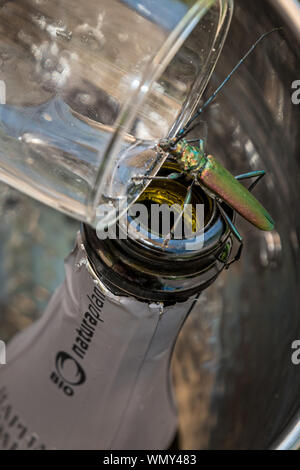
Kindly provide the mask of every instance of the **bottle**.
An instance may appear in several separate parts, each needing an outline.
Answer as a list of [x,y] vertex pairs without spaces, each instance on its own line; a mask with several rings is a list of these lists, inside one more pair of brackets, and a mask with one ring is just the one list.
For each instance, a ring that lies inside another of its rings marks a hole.
[[[148,232],[140,239],[99,239],[95,230],[87,225],[83,225],[74,249],[65,262],[66,279],[54,294],[44,314],[38,321],[15,337],[7,347],[7,364],[0,367],[0,449],[166,449],[173,439],[177,425],[177,416],[170,374],[170,360],[177,336],[187,316],[194,306],[201,292],[219,275],[231,250],[230,233],[213,202],[206,196],[207,215],[204,230],[204,243],[201,249],[184,251],[180,240],[173,240],[163,249],[154,243]],[[143,193],[144,202],[152,203],[159,196],[162,202],[179,196],[176,183],[170,181],[157,190],[155,181]],[[198,187],[199,199],[204,196]]]

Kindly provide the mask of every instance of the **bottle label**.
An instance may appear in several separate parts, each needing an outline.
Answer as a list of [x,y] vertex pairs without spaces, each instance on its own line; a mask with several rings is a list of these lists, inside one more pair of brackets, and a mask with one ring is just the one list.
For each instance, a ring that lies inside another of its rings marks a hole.
[[6,388],[2,387],[0,390],[0,448],[14,450],[20,449],[37,450],[45,450],[46,446],[42,441],[39,435],[31,431],[28,425],[21,418],[14,408]]
[[93,339],[99,325],[103,320],[101,316],[105,301],[105,297],[98,287],[94,285],[93,291],[87,294],[87,311],[83,313],[80,325],[74,332],[74,341],[70,344],[68,350],[71,352],[63,351],[58,351],[55,357],[55,368],[50,375],[50,379],[66,396],[71,397],[74,395],[76,388],[86,382],[85,361],[88,356],[89,349],[93,342]]
[[173,346],[184,319],[193,305],[194,299],[162,309],[162,304],[142,302],[128,296],[116,296],[106,289],[91,274],[81,239],[65,263],[66,279],[54,294],[42,318],[14,338],[7,348],[7,364],[0,367],[0,449],[16,449],[53,448],[62,449],[164,449],[170,442],[177,427],[177,417],[172,395],[169,366]]

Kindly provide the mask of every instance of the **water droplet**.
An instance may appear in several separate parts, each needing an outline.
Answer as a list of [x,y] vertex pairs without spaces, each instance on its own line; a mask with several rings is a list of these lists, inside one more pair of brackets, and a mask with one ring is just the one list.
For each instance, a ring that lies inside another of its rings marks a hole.
[[52,119],[51,115],[47,113],[43,113],[42,117],[46,120],[48,121],[52,121]]
[[128,39],[128,34],[126,33],[118,33],[118,38],[120,42],[126,42]]
[[60,37],[68,41],[70,41],[72,38],[72,31],[62,30],[61,29],[57,29],[56,34],[56,36]]
[[162,315],[164,311],[164,303],[162,302],[156,302],[158,303],[152,302],[154,303],[149,304],[149,308],[152,309],[159,309],[159,314]]
[[53,64],[51,60],[51,58],[50,60],[49,58],[45,60],[44,64],[44,68],[48,69],[52,69],[51,68]]

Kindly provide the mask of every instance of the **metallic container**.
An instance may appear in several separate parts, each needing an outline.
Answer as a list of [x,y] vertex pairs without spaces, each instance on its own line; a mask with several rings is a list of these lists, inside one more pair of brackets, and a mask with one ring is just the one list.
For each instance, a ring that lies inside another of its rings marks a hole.
[[[276,231],[268,235],[259,233],[239,219],[238,224],[245,238],[245,250],[241,262],[222,274],[201,296],[198,303],[184,325],[174,350],[173,369],[179,413],[179,448],[200,449],[238,449],[295,448],[299,446],[299,426],[300,366],[293,365],[291,359],[293,341],[300,338],[299,291],[299,131],[300,105],[292,105],[292,81],[300,79],[298,29],[300,15],[297,2],[290,0],[258,1],[238,0],[230,31],[224,50],[209,86],[207,96],[232,68],[248,46],[262,33],[278,25],[284,25],[284,32],[265,43],[244,65],[203,118],[208,122],[208,147],[210,152],[221,158],[228,168],[237,173],[251,169],[264,168],[268,170],[268,175],[255,191],[259,198],[263,200],[276,222]],[[14,307],[6,337],[29,322],[30,314],[20,315],[20,307],[32,302],[26,312],[39,311],[39,298],[35,293],[40,283],[41,263],[45,266],[67,253],[66,241],[76,229],[67,220],[19,195],[15,218],[11,216],[15,196],[3,208],[2,239],[12,248],[2,251],[1,277],[6,287],[6,270],[8,265],[11,274],[10,290],[1,291],[2,313]],[[34,227],[33,217],[35,213],[43,214],[39,225],[40,237],[28,229],[23,237],[7,237],[29,223]],[[23,281],[20,259],[26,255],[28,282]],[[50,216],[60,229],[54,237],[45,218]],[[53,290],[53,277],[43,280],[43,287]],[[36,247],[47,246],[49,250],[42,259]],[[61,277],[62,267],[57,260],[56,271]],[[2,318],[2,332],[6,324]],[[16,295],[18,285],[22,291]],[[19,256],[14,248],[17,243]],[[8,195],[1,200],[8,201]]]
[[275,220],[275,231],[269,234],[260,233],[241,220],[236,220],[245,238],[245,250],[242,260],[219,278],[202,296],[198,311],[194,310],[187,321],[177,344],[174,365],[180,414],[180,445],[184,448],[234,449],[265,449],[271,447],[297,447],[299,443],[299,425],[296,417],[299,409],[300,383],[300,368],[291,362],[293,340],[300,339],[299,290],[299,157],[300,136],[299,129],[300,107],[292,103],[292,82],[300,77],[299,46],[299,31],[295,26],[300,17],[299,4],[295,2],[266,2],[241,0],[237,2],[231,28],[225,47],[207,92],[207,96],[235,65],[249,45],[262,33],[280,25],[284,27],[283,33],[273,37],[255,52],[232,79],[218,99],[203,117],[208,123],[208,151],[221,159],[234,174],[249,169],[266,169],[268,173],[263,183],[255,190],[258,197],[263,201]]

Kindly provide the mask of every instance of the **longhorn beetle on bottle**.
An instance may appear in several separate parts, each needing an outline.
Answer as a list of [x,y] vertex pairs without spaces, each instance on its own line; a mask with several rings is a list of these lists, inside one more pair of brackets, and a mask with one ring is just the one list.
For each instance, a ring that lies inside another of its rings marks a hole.
[[[253,171],[236,176],[234,176],[222,166],[214,156],[205,154],[203,139],[186,140],[185,136],[198,125],[191,125],[196,119],[215,98],[236,71],[253,51],[260,42],[272,33],[283,28],[276,28],[260,36],[216,90],[191,118],[183,128],[179,130],[173,138],[161,140],[157,145],[158,151],[164,152],[176,160],[182,171],[178,173],[172,173],[166,176],[134,176],[133,180],[147,180],[162,179],[175,180],[182,176],[186,177],[191,181],[184,201],[184,205],[191,203],[193,185],[199,185],[210,197],[214,198],[222,216],[233,235],[239,243],[239,247],[235,256],[231,261],[225,263],[227,268],[234,262],[239,260],[243,249],[243,240],[238,230],[221,205],[224,202],[248,221],[261,230],[270,231],[274,229],[274,222],[266,210],[251,193],[256,184],[265,174],[264,170]],[[173,232],[183,213],[184,208],[164,241],[164,248],[169,242]],[[251,178],[256,178],[248,189],[239,182]],[[190,144],[198,140],[199,146]]]

